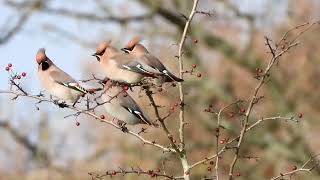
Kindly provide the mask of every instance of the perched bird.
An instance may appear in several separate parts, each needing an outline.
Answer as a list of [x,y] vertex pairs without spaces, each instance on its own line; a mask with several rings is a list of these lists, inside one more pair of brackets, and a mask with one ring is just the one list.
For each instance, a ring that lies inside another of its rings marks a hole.
[[95,53],[93,54],[97,59],[101,65],[105,76],[106,76],[112,80],[124,83],[133,84],[140,82],[142,78],[147,77],[157,77],[159,74],[159,72],[155,70],[144,62],[137,58],[129,54],[122,53],[115,48],[111,46],[110,42],[101,42],[98,46]]
[[139,59],[154,69],[160,76],[158,79],[162,82],[174,82],[174,81],[178,82],[182,82],[184,80],[179,78],[170,72],[162,63],[159,59],[150,53],[149,52],[141,43],[140,44],[141,40],[139,37],[135,37],[129,41],[126,46],[127,47],[120,49],[123,51],[134,56],[135,57]]
[[113,82],[111,81],[106,81],[104,92],[102,96],[103,101],[105,110],[112,116],[118,120],[122,121],[126,124],[133,125],[139,124],[143,124],[154,125],[142,111],[141,109],[131,96],[126,92],[119,86],[115,86]]
[[36,56],[36,61],[38,64],[38,77],[44,89],[49,92],[49,94],[65,101],[67,101],[73,103],[73,107],[75,105],[80,96],[83,96],[88,93],[88,91],[82,87],[69,75],[54,64],[46,55],[45,50],[44,48],[40,48],[37,53]]

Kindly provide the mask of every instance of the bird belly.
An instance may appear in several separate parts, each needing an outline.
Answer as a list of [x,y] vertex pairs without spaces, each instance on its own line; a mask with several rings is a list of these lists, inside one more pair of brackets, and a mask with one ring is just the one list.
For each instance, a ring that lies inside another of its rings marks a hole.
[[81,95],[83,95],[83,93],[77,91],[66,87],[55,82],[51,81],[47,79],[46,80],[44,79],[40,76],[39,78],[42,86],[49,94],[63,100],[73,103],[78,100]]
[[106,103],[105,102],[104,107],[108,114],[109,114],[115,118],[119,120],[123,121],[128,124],[131,125],[139,124],[140,120],[128,111],[122,107],[116,104],[111,103],[113,102],[110,103]]

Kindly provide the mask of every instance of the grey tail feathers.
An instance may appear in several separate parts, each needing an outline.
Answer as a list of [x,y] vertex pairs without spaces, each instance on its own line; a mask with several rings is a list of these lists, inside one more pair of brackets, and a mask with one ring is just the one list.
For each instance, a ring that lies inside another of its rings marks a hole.
[[175,82],[173,81],[178,82],[183,82],[184,80],[180,78],[179,78],[170,72],[166,70],[162,72],[165,74],[163,75],[167,75],[165,76],[169,78],[166,79],[166,82]]

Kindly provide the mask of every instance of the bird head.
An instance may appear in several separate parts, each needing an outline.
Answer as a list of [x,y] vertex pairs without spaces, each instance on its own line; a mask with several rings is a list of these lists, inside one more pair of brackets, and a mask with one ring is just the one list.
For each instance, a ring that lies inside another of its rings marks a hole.
[[47,55],[46,57],[45,49],[44,48],[40,48],[37,53],[36,56],[36,61],[39,65],[40,64],[45,61],[47,60]]
[[142,40],[142,38],[138,36],[137,36],[133,38],[127,43],[127,44],[124,48],[120,49],[126,53],[131,54],[129,53],[134,54],[143,52],[147,52],[146,48],[141,44],[140,43]]
[[48,69],[53,63],[46,55],[45,50],[44,48],[40,48],[37,53],[36,56],[36,62],[37,62],[39,66],[37,66],[43,70],[41,71],[44,71]]
[[110,40],[108,41],[104,41],[100,43],[99,44],[97,48],[95,53],[91,55],[96,57],[99,62],[101,57],[105,52],[106,50],[109,46],[111,42]]

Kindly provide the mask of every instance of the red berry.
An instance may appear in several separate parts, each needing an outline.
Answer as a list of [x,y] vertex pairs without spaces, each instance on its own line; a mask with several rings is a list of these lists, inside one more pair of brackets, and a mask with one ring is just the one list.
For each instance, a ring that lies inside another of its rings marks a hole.
[[177,103],[175,103],[174,106],[176,107],[180,104]]
[[239,171],[238,173],[237,171],[236,176],[240,177],[241,175]]
[[173,111],[174,110],[174,106],[171,106],[170,109],[171,110]]
[[295,165],[291,167],[291,170],[294,170],[292,171],[297,170],[297,165],[296,167]]
[[226,142],[223,140],[224,139],[220,140],[220,144],[224,144]]
[[207,171],[211,171],[212,170],[211,167],[207,167]]
[[76,126],[80,126],[80,123],[78,122],[76,122]]
[[234,112],[229,112],[228,115],[231,119],[232,118],[234,117]]
[[100,117],[101,119],[105,119],[105,116],[104,115],[100,115]]
[[23,77],[26,77],[27,74],[24,72],[20,75]]
[[6,67],[5,70],[8,71],[11,69],[8,67]]
[[210,161],[210,165],[213,165],[215,163],[212,161]]
[[158,88],[158,92],[162,92],[164,90],[162,88]]
[[195,64],[193,64],[192,67],[195,68],[198,66]]
[[17,79],[21,79],[21,76],[19,75],[16,76]]
[[194,43],[198,43],[198,40],[196,39],[194,39]]
[[244,108],[240,108],[240,112],[243,113],[245,113],[246,110]]
[[12,64],[10,63],[7,65],[10,69],[12,66]]
[[201,73],[198,73],[197,76],[199,78],[202,76]]
[[123,86],[123,90],[127,91],[129,88],[128,86]]
[[303,116],[302,112],[301,114],[300,112],[298,115],[299,118],[302,118]]

